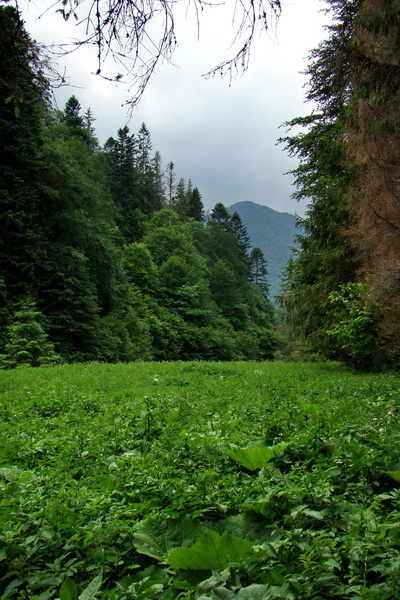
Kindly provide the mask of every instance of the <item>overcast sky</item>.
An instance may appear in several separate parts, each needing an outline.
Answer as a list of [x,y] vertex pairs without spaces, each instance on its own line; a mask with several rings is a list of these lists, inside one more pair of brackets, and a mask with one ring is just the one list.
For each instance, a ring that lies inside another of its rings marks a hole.
[[[271,30],[270,35],[257,36],[248,71],[230,83],[228,79],[205,79],[201,76],[221,61],[232,56],[233,29],[229,26],[234,0],[226,0],[226,7],[214,6],[202,15],[199,41],[194,13],[177,13],[177,27],[178,47],[173,57],[173,63],[159,66],[142,99],[129,120],[125,101],[130,97],[126,87],[108,82],[90,74],[96,70],[96,61],[89,49],[82,49],[62,61],[60,67],[66,65],[70,86],[54,92],[59,109],[73,93],[77,97],[85,112],[89,106],[94,113],[96,131],[101,143],[111,136],[116,137],[118,128],[126,124],[135,133],[144,121],[152,134],[153,150],[160,151],[164,166],[174,161],[177,177],[190,178],[202,195],[205,208],[210,210],[218,201],[227,205],[246,200],[266,205],[281,212],[303,214],[305,206],[291,199],[293,189],[291,176],[284,173],[296,165],[276,143],[277,138],[285,133],[280,124],[297,116],[309,114],[313,107],[304,101],[306,77],[300,73],[307,65],[306,55],[325,37],[323,26],[329,19],[321,10],[324,5],[323,0],[289,0],[283,3],[283,12],[275,30]],[[59,42],[78,35],[72,30],[73,24],[65,24],[54,8],[38,21],[37,16],[42,13],[45,0],[36,0],[37,11],[31,2],[28,8],[20,4],[28,31],[37,42]]]

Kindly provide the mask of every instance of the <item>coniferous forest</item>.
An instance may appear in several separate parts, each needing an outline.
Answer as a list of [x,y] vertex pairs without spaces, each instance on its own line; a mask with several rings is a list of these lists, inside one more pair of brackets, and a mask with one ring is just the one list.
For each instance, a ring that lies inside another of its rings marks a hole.
[[84,112],[76,96],[71,96],[62,112],[54,109],[48,99],[48,84],[41,75],[35,46],[12,6],[1,8],[1,98],[0,113],[2,137],[1,164],[1,274],[0,345],[6,367],[27,363],[37,365],[51,361],[205,360],[268,359],[273,357],[275,343],[272,328],[272,306],[268,298],[265,260],[261,251],[251,251],[246,229],[237,213],[230,215],[222,204],[217,204],[205,224],[201,192],[189,182],[177,178],[173,161],[163,168],[160,153],[153,152],[150,133],[144,123],[135,134],[124,125],[100,148],[94,129],[95,117],[89,108]]
[[364,370],[399,364],[400,322],[398,251],[399,148],[397,99],[399,92],[399,8],[396,0],[327,0],[322,4],[334,16],[325,41],[310,54],[308,98],[318,107],[310,116],[292,119],[282,143],[298,160],[295,197],[309,200],[307,215],[299,220],[298,245],[285,269],[278,320],[268,297],[268,267],[261,249],[252,247],[246,228],[237,212],[231,215],[220,202],[205,220],[201,191],[177,175],[170,156],[166,165],[152,147],[150,130],[143,123],[136,133],[124,124],[100,147],[94,127],[96,116],[73,95],[62,111],[53,108],[37,45],[31,40],[18,13],[10,6],[1,6],[1,85],[0,124],[3,142],[0,157],[1,230],[0,251],[1,269],[0,346],[3,366],[27,363],[36,365],[51,361],[214,360],[270,359],[290,346],[284,336],[312,354],[346,362]]

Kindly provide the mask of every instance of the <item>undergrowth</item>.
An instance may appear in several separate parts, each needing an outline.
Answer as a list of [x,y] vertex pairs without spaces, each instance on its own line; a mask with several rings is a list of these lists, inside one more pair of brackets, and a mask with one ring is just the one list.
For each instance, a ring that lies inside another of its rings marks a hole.
[[226,599],[254,600],[285,599],[394,599],[400,597],[400,487],[400,432],[398,428],[400,383],[397,374],[357,374],[335,363],[305,364],[271,363],[180,363],[88,364],[0,371],[0,572],[0,598],[81,600]]

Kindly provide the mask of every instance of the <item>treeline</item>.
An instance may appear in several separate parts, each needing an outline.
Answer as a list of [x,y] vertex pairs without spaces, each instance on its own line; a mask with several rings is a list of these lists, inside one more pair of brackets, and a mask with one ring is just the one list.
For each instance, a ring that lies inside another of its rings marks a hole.
[[0,11],[0,124],[1,131],[0,172],[1,235],[0,242],[0,348],[2,364],[11,367],[23,363],[38,365],[55,360],[77,361],[88,360],[116,361],[197,359],[218,360],[272,358],[275,346],[272,306],[268,299],[267,271],[264,256],[259,249],[251,249],[247,233],[238,213],[230,215],[222,204],[217,204],[205,223],[201,194],[198,189],[182,179],[177,181],[173,162],[163,169],[160,153],[153,154],[150,133],[144,123],[135,134],[125,125],[101,148],[95,135],[94,118],[90,110],[83,114],[78,100],[72,95],[62,111],[54,110],[48,98],[48,83],[42,75],[37,50],[23,26],[17,12],[11,6],[1,6]]
[[399,6],[397,1],[355,0],[325,0],[333,18],[328,37],[310,55],[308,98],[317,104],[318,110],[308,117],[293,120],[289,125],[301,131],[284,139],[289,152],[300,159],[300,166],[294,171],[297,187],[295,197],[311,201],[305,218],[299,220],[303,232],[299,237],[300,249],[287,266],[285,286],[281,297],[288,323],[313,351],[328,357],[351,363],[358,368],[367,369],[400,364],[400,272],[399,267],[400,235],[399,207],[400,193],[400,121],[398,107],[400,91],[400,55],[398,41]]

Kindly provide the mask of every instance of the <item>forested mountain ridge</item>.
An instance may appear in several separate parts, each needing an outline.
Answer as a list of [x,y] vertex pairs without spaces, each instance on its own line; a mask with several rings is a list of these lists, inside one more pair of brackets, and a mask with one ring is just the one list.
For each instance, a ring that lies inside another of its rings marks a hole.
[[229,212],[238,212],[249,234],[251,246],[259,247],[263,251],[268,267],[268,276],[270,287],[270,295],[271,301],[280,292],[282,273],[292,253],[292,249],[297,243],[295,238],[299,231],[296,227],[296,217],[289,213],[276,211],[267,206],[248,201],[242,201],[228,207]]

